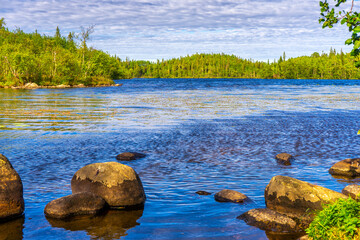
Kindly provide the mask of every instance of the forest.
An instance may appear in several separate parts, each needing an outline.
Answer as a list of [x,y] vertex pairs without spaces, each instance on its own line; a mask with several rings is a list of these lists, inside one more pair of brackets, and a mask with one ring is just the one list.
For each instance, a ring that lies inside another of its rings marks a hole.
[[20,86],[30,82],[35,83],[41,86],[70,85],[84,84],[86,86],[101,85],[105,85],[113,83],[112,79],[116,79],[120,77],[119,73],[120,65],[117,59],[104,52],[88,47],[87,42],[94,27],[82,28],[81,34],[69,33],[67,37],[61,36],[60,29],[57,27],[55,36],[49,36],[41,35],[36,31],[32,33],[26,33],[18,28],[12,31],[5,27],[5,25],[3,17],[0,21],[0,87],[11,86]]
[[305,56],[286,59],[285,53],[278,59],[271,62],[265,62],[243,59],[233,55],[219,54],[195,54],[191,56],[182,57],[164,61],[157,61],[156,63],[141,61],[120,61],[121,68],[121,72],[124,78],[220,78],[252,78],[275,79],[360,79],[360,74],[359,69],[355,67],[354,60],[348,53],[338,53],[334,50],[330,49],[330,53],[314,53],[310,56]]
[[157,60],[156,62],[122,59],[105,52],[87,46],[90,38],[90,34],[94,31],[94,27],[82,28],[80,33],[70,32],[66,37],[62,36],[58,27],[54,36],[41,35],[36,31],[32,33],[26,33],[18,28],[12,31],[7,28],[3,17],[0,21],[0,87],[22,86],[27,83],[35,83],[41,86],[69,85],[73,86],[80,84],[87,86],[111,85],[114,79],[149,78],[252,78],[275,79],[360,79],[359,69],[355,67],[354,60],[349,53],[337,52],[331,49],[329,53],[313,53],[312,55],[286,59],[285,53],[276,60],[264,62],[246,59],[233,55],[228,55],[220,53],[212,54],[197,53],[193,55],[166,60]]

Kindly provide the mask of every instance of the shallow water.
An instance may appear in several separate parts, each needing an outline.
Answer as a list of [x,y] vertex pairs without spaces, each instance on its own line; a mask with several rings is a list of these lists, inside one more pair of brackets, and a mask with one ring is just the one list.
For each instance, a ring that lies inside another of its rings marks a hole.
[[[10,90],[0,89],[0,152],[8,157],[22,178],[26,208],[24,217],[8,223],[0,223],[0,238],[49,239],[269,239],[292,239],[288,236],[272,235],[235,219],[238,215],[253,208],[264,207],[264,189],[274,175],[284,175],[293,177],[339,191],[347,185],[347,181],[333,178],[327,171],[332,164],[345,158],[358,157],[359,150],[360,108],[360,81],[312,80],[174,79],[137,79],[118,81],[123,87],[64,89]],[[123,151],[136,151],[146,153],[146,158],[124,163],[134,168],[138,173],[143,183],[147,197],[144,211],[124,212],[110,212],[105,215],[92,218],[81,217],[69,222],[47,220],[43,213],[45,205],[51,200],[71,194],[70,182],[74,173],[85,165],[96,162],[116,161],[115,156]],[[194,193],[200,189],[214,193],[225,188],[237,190],[252,198],[252,202],[245,204],[219,203],[214,200],[214,196],[200,196]],[[296,156],[293,165],[285,167],[277,165],[274,156],[282,151]]]

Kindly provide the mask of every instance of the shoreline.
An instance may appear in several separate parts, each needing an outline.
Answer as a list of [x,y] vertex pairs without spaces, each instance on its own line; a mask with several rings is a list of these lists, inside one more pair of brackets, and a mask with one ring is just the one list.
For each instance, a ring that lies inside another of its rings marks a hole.
[[83,84],[73,85],[64,85],[64,84],[52,86],[40,86],[34,83],[28,83],[22,86],[8,86],[0,87],[0,89],[56,89],[75,88],[81,88],[100,87],[119,87],[123,85],[124,84],[107,84],[91,85],[87,85],[87,86]]

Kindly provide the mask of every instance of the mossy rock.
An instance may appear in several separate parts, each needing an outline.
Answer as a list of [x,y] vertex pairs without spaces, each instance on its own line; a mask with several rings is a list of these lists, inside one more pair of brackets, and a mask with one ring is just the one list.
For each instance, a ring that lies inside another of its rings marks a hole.
[[313,218],[314,211],[323,209],[323,205],[334,202],[340,198],[348,198],[344,194],[313,184],[293,178],[285,176],[276,176],[271,179],[265,190],[265,203],[268,208],[296,219],[304,225],[304,227],[310,223]]
[[23,186],[19,175],[13,167],[8,159],[4,155],[0,154],[0,220],[2,221],[14,218],[22,215],[24,211]]
[[144,190],[140,179],[136,172],[131,167],[115,162],[108,162],[104,163],[96,163],[88,165],[82,168],[75,173],[72,179],[71,184],[73,194],[81,192],[91,192],[103,198],[111,208],[140,208],[144,205],[146,198]]

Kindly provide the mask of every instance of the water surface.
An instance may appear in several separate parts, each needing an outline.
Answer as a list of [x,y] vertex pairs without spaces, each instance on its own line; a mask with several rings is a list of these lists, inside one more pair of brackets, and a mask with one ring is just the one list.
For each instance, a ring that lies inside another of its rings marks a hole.
[[[290,176],[339,191],[348,184],[345,180],[332,178],[327,172],[332,164],[345,158],[359,157],[359,137],[356,132],[360,129],[360,81],[348,80],[268,80],[234,79],[135,79],[118,81],[123,87],[63,89],[10,90],[0,88],[0,152],[8,157],[22,178],[26,208],[25,217],[0,225],[0,235],[29,239],[231,239],[279,239],[279,237],[247,225],[235,217],[253,208],[265,207],[264,189],[274,175]],[[112,211],[105,215],[89,218],[80,217],[68,222],[48,220],[43,215],[44,206],[51,200],[71,194],[70,180],[76,171],[87,164],[98,162],[116,161],[115,156],[123,151],[136,151],[146,153],[146,158],[124,163],[134,168],[142,180],[148,200],[143,211],[125,212]],[[219,203],[214,200],[214,196],[200,196],[194,193],[200,189],[214,193],[226,188],[240,191],[251,198],[252,202],[247,204]],[[277,165],[274,156],[282,151],[296,156],[293,165],[285,167]]]

